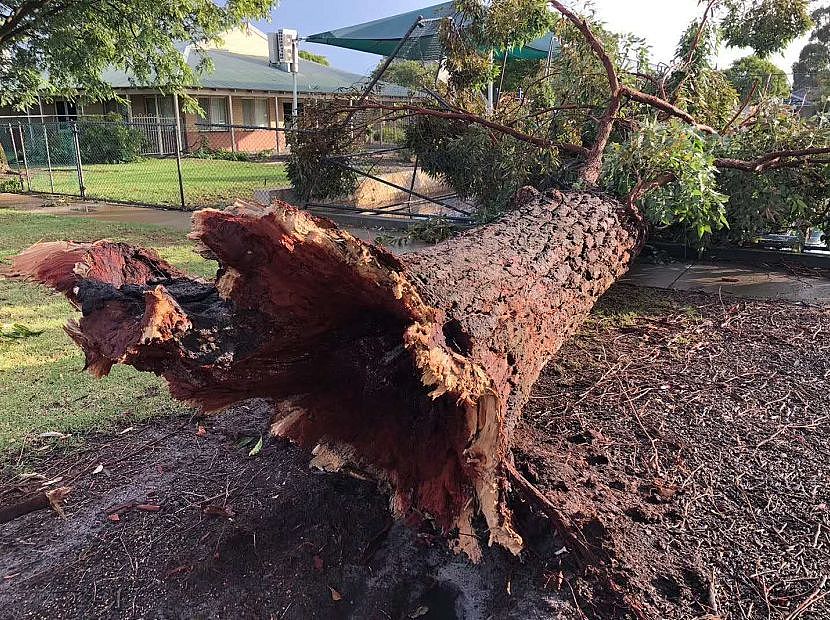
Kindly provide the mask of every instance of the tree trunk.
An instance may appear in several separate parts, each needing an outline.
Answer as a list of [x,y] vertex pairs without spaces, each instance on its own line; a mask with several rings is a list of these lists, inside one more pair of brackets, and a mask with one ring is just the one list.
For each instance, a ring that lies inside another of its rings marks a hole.
[[589,193],[545,194],[523,189],[513,210],[495,222],[438,245],[400,257],[361,242],[332,224],[280,203],[268,209],[242,201],[227,211],[206,210],[195,214],[192,237],[201,241],[222,265],[214,284],[190,279],[148,251],[108,242],[90,244],[50,243],[35,245],[14,260],[16,275],[29,275],[67,294],[84,315],[66,329],[85,352],[88,370],[100,377],[116,362],[164,375],[174,396],[211,412],[248,397],[269,397],[276,403],[272,432],[314,450],[318,461],[331,463],[334,456],[359,464],[390,484],[396,516],[429,516],[447,533],[458,529],[457,545],[475,560],[479,553],[471,522],[478,509],[486,518],[491,540],[517,553],[523,545],[505,501],[511,432],[535,381],[550,358],[583,322],[599,296],[626,271],[644,235],[618,202]]

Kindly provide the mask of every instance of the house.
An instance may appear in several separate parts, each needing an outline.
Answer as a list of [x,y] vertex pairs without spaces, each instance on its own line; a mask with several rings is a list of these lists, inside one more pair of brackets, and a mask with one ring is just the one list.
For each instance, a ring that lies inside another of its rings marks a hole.
[[[191,113],[181,113],[183,148],[190,151],[203,145],[235,151],[256,152],[268,150],[283,152],[286,147],[284,133],[274,130],[285,127],[292,115],[293,77],[291,73],[269,63],[269,37],[257,28],[250,25],[227,32],[222,43],[204,50],[214,66],[213,71],[200,77],[200,83],[185,90],[197,100],[205,114],[200,117]],[[161,94],[157,89],[133,85],[127,73],[108,69],[102,77],[130,105],[124,106],[115,101],[87,103],[62,100],[44,100],[35,108],[28,111],[29,116],[64,121],[116,112],[143,129],[158,154],[175,152],[175,133],[172,129],[175,119],[173,96]],[[300,59],[297,77],[299,108],[304,100],[317,99],[354,91],[367,83],[367,77]],[[408,98],[409,89],[381,83],[379,96],[390,99]],[[181,46],[180,50],[191,67],[196,68],[203,56],[190,46]],[[0,109],[0,116],[20,116],[20,112]]]

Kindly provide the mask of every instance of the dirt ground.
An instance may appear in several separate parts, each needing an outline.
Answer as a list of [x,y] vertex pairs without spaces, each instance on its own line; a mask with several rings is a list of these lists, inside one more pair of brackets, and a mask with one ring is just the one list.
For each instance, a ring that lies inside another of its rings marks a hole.
[[547,521],[517,495],[515,505],[528,548],[520,559],[491,548],[479,567],[451,554],[434,533],[391,522],[383,490],[358,474],[323,474],[307,468],[308,456],[284,442],[266,438],[260,453],[249,456],[267,425],[269,403],[253,400],[211,420],[173,418],[105,436],[90,436],[81,448],[62,448],[59,439],[11,464],[0,482],[0,506],[15,503],[44,484],[73,486],[64,520],[51,511],[38,511],[0,527],[0,618],[522,618],[724,618],[830,619],[830,395],[829,310],[801,305],[617,286],[602,299],[592,319],[542,375],[518,432],[514,452],[518,469],[566,514],[588,524],[591,545],[618,577],[624,597],[608,596],[595,568],[580,570]]

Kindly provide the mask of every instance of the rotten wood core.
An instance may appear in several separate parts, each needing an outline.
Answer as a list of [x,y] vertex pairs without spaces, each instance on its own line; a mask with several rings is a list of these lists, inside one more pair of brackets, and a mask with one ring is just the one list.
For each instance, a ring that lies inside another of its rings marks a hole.
[[523,546],[506,501],[511,434],[532,387],[547,361],[581,325],[599,296],[626,272],[645,234],[623,205],[609,198],[589,193],[541,193],[525,188],[511,210],[499,220],[446,242],[400,257],[357,239],[329,222],[279,202],[267,208],[242,200],[226,211],[208,209],[195,214],[192,234],[221,265],[214,283],[190,278],[149,251],[106,241],[87,244],[64,242],[37,244],[14,259],[12,276],[31,277],[64,293],[83,315],[65,329],[86,354],[86,369],[100,378],[118,362],[164,376],[174,397],[212,412],[249,397],[270,397],[275,404],[272,432],[312,450],[321,462],[350,461],[390,484],[393,511],[398,518],[430,518],[475,561],[481,556],[473,526],[477,513],[483,514],[491,542],[518,553]]

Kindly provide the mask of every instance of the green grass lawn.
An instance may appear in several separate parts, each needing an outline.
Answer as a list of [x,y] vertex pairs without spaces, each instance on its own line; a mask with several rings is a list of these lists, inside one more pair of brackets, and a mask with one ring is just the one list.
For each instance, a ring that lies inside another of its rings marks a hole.
[[[83,372],[83,355],[62,329],[67,319],[77,315],[62,295],[58,295],[39,285],[0,279],[0,324],[7,335],[13,324],[21,324],[42,334],[23,338],[0,337],[0,457],[37,443],[39,434],[50,431],[75,433],[106,428],[115,423],[124,425],[159,414],[184,411],[182,406],[171,401],[162,379],[117,365],[110,376],[100,381]],[[163,258],[196,275],[213,276],[217,265],[200,257],[184,234],[156,226],[107,223],[78,218],[27,213],[0,209],[0,260],[6,262],[9,257],[35,242],[66,239],[85,241],[106,238],[156,248]]]
[[[235,161],[198,159],[183,159],[182,169],[185,191],[185,200],[188,208],[223,205],[237,198],[250,198],[253,190],[265,187],[286,187],[290,185],[283,164],[239,162]],[[97,164],[84,166],[84,179],[88,198],[180,207],[180,201],[177,170],[175,159],[146,159],[142,161],[122,164]],[[73,169],[53,170],[54,191],[58,193],[78,195],[77,172]],[[32,173],[31,182],[33,191],[51,192],[48,171],[38,170]]]

